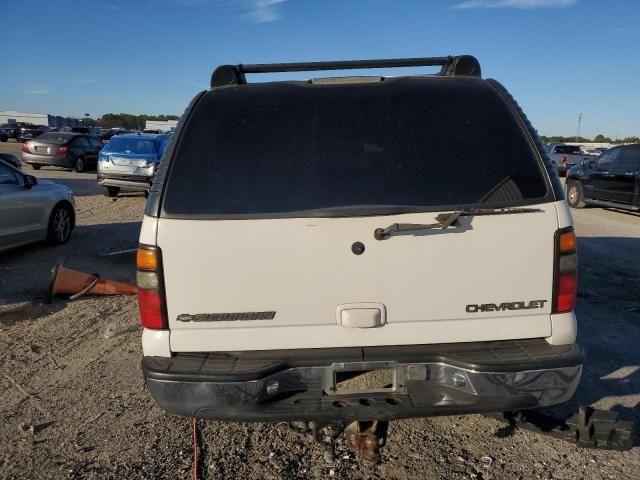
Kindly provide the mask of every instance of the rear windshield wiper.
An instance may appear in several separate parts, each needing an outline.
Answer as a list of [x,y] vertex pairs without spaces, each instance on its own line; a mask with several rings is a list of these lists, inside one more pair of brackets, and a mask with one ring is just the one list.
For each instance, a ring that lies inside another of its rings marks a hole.
[[460,227],[458,219],[463,216],[498,215],[528,213],[539,212],[543,210],[535,208],[467,208],[448,213],[439,214],[436,218],[436,223],[428,224],[395,223],[385,228],[377,228],[374,232],[374,237],[378,240],[383,240],[392,236],[399,235],[418,235],[428,230],[438,229],[445,230],[451,227],[456,228]]

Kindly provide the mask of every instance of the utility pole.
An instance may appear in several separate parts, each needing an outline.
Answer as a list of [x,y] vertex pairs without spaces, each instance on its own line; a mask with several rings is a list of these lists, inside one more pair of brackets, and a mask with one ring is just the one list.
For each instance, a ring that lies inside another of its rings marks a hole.
[[582,113],[579,113],[578,118],[577,131],[576,142],[578,142],[579,141],[581,124],[582,118]]

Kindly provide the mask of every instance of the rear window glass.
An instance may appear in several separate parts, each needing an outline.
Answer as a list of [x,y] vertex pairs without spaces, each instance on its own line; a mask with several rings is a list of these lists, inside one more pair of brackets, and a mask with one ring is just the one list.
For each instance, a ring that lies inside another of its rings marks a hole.
[[165,215],[233,217],[328,216],[369,215],[427,210],[445,207],[478,204],[497,185],[508,179],[508,193],[497,196],[503,204],[522,204],[545,196],[547,188],[538,159],[507,106],[492,88],[481,80],[436,79],[399,79],[380,84],[339,86],[257,85],[213,91],[203,97],[185,127],[170,170],[163,206]]
[[50,132],[39,136],[37,141],[47,141],[47,142],[63,144],[70,140],[74,135],[66,133]]
[[107,152],[133,154],[154,154],[158,152],[158,146],[156,141],[147,139],[113,137],[103,150]]

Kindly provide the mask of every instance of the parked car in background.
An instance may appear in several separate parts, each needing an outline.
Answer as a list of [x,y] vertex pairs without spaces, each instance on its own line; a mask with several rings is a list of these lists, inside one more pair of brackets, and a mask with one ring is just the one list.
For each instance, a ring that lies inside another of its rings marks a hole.
[[564,176],[569,168],[570,168],[574,165],[581,163],[582,160],[590,156],[583,152],[580,146],[563,144],[549,144],[547,147],[547,152],[549,157],[556,168],[559,175]]
[[134,133],[130,131],[123,129],[114,129],[116,128],[108,130],[108,131],[102,135],[102,138],[103,142],[107,142],[114,136],[127,134]]
[[71,132],[76,133],[78,133],[91,136],[97,138],[101,138],[101,136],[100,129],[96,127],[77,126],[71,128]]
[[48,127],[43,126],[39,125],[22,125],[18,130],[16,138],[17,142],[24,142],[38,137],[47,131]]
[[53,244],[62,244],[67,242],[75,225],[75,203],[73,193],[69,187],[28,175],[4,161],[0,158],[0,252],[5,250],[29,243],[47,240]]
[[624,145],[611,148],[595,159],[586,159],[569,170],[567,176],[567,201],[572,208],[581,208],[590,204],[636,210],[640,210],[640,145]]
[[87,166],[96,164],[99,152],[103,146],[101,142],[94,137],[70,132],[56,132],[45,134],[34,140],[30,140],[23,144],[21,156],[22,161],[31,165],[36,170],[43,166],[56,166],[75,169],[78,173],[84,171]]
[[4,153],[0,153],[0,160],[3,160],[8,163],[14,167],[18,169],[21,169],[21,164],[20,160],[16,156],[9,154]]
[[22,122],[15,123],[7,123],[0,126],[0,130],[7,134],[9,138],[17,138],[20,127],[29,125],[33,125],[28,123]]
[[0,130],[0,142],[7,142],[9,137],[8,133],[6,131],[2,130]]
[[97,183],[104,188],[105,196],[116,197],[122,189],[148,192],[168,140],[168,136],[145,134],[114,135],[100,153],[97,170]]

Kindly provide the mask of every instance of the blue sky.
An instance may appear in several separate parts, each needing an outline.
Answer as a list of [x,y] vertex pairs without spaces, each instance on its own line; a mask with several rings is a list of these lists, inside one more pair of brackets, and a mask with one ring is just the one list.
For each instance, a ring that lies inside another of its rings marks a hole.
[[108,112],[181,114],[193,94],[207,87],[214,66],[226,63],[251,63],[426,56],[470,53],[480,58],[484,76],[498,79],[511,91],[541,134],[576,135],[578,113],[583,113],[581,134],[619,136],[640,136],[640,0],[199,0],[0,0],[3,16],[0,52],[3,67],[0,76],[0,108],[32,112],[97,116]]

